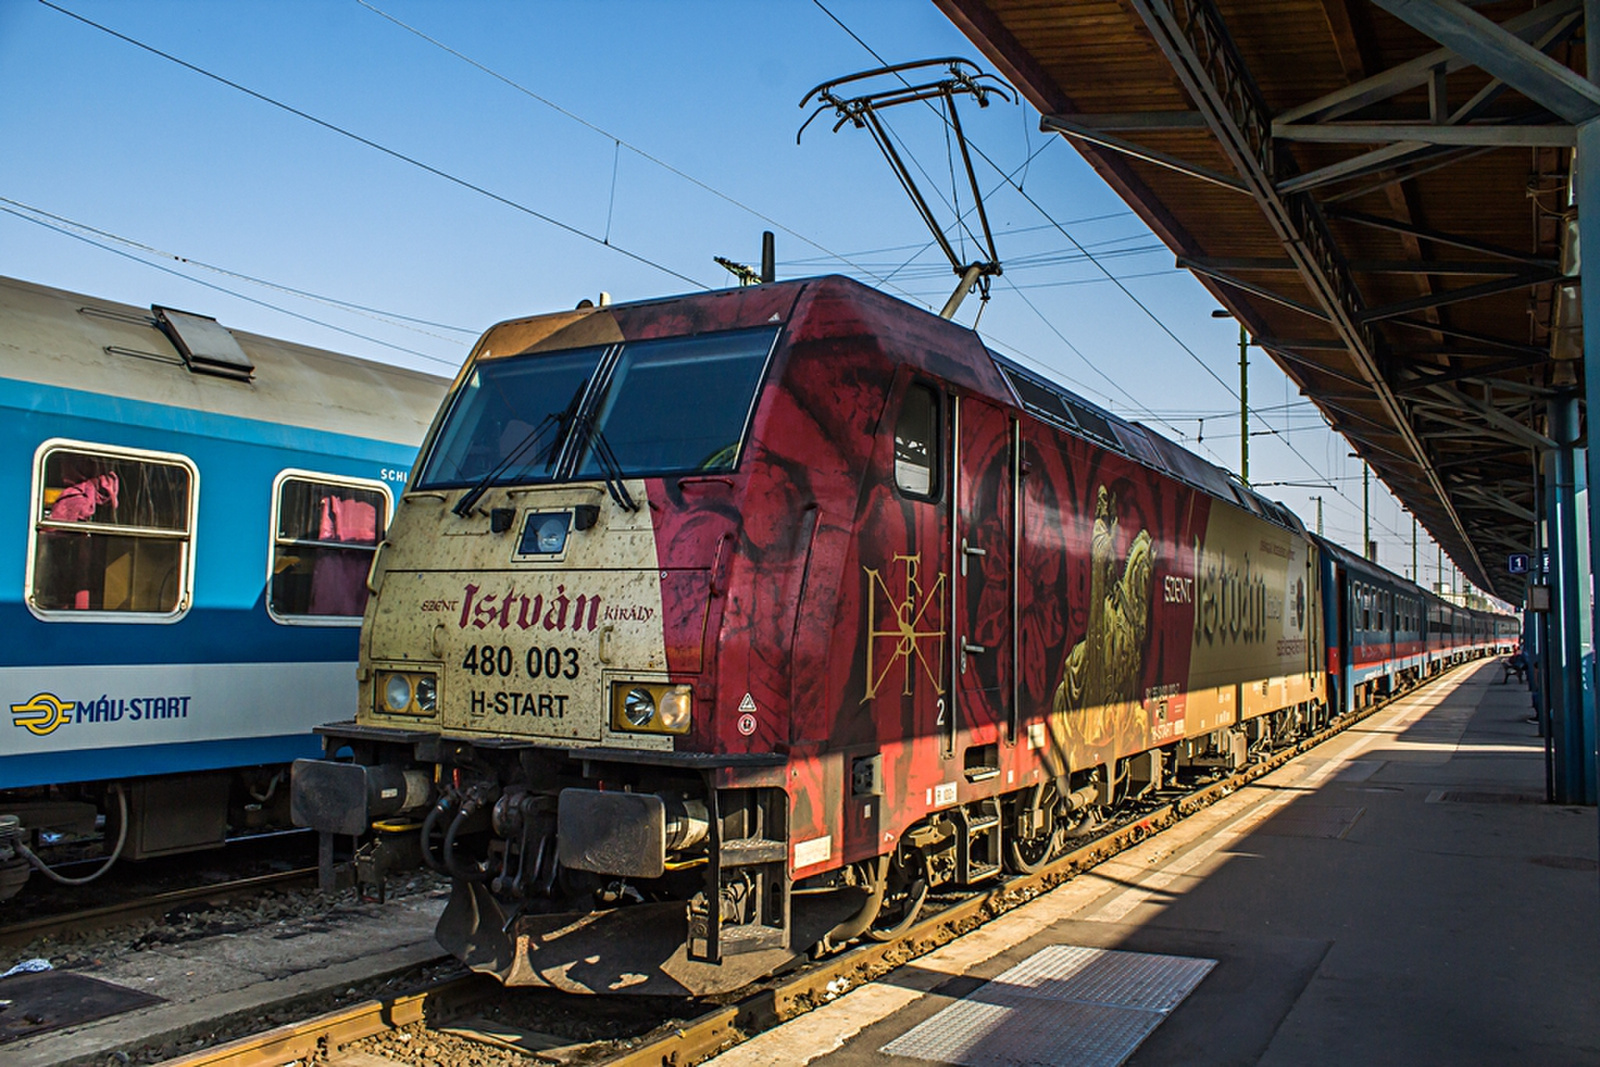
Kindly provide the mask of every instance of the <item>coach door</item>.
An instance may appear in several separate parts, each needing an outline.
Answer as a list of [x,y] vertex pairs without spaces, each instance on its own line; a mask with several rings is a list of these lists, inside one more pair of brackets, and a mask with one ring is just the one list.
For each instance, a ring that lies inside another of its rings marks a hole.
[[961,755],[967,780],[976,781],[1000,773],[999,745],[1015,740],[1016,612],[1017,451],[1019,442],[1017,423],[1008,411],[978,398],[958,397],[953,402],[954,473],[952,539],[953,619],[952,634],[953,715],[945,736],[946,756]]

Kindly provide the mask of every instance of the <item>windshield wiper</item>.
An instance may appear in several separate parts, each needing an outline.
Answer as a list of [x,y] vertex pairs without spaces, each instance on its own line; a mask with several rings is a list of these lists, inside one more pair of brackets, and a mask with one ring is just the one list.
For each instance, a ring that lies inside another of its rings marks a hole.
[[550,413],[525,435],[515,448],[493,467],[464,494],[452,510],[458,516],[467,516],[477,502],[498,478],[530,448],[535,445],[542,436],[560,423],[562,416],[557,413]]
[[597,426],[592,415],[579,419],[579,429],[584,432],[586,440],[604,475],[604,483],[612,499],[629,513],[639,511],[639,506],[626,487],[621,466],[603,433]]
[[554,428],[558,431],[543,453],[534,459],[544,458],[547,472],[558,458],[568,431],[574,423],[574,415],[584,393],[587,381],[579,384],[568,404],[562,411],[549,413],[523,437],[516,447],[512,450],[465,493],[451,511],[465,518],[494,482],[550,429]]

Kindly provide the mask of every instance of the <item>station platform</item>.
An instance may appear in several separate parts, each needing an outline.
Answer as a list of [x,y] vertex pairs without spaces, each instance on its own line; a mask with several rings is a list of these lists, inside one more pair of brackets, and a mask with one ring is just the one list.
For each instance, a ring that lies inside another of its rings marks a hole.
[[1565,1065],[1600,1062],[1600,881],[1595,810],[1544,804],[1544,753],[1523,684],[1503,684],[1500,663],[1491,660],[1459,669],[1157,837],[927,956],[710,1061],[718,1067],[782,1065],[999,1065],[1334,1064]]

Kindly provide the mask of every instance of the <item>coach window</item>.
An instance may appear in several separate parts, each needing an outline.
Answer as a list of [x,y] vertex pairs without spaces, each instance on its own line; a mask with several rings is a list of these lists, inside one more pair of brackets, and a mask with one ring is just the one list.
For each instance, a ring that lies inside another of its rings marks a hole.
[[366,581],[376,549],[384,535],[392,501],[383,483],[292,470],[281,472],[274,484],[273,531],[267,600],[269,613],[279,623],[355,625],[364,611],[367,597]]
[[938,394],[929,386],[913,382],[905,392],[896,424],[894,448],[894,464],[896,484],[902,492],[910,496],[932,499],[938,495]]
[[27,578],[29,607],[43,619],[109,621],[173,621],[188,609],[192,587],[194,510],[198,474],[191,460],[178,455],[54,440],[43,443],[35,455],[32,538]]

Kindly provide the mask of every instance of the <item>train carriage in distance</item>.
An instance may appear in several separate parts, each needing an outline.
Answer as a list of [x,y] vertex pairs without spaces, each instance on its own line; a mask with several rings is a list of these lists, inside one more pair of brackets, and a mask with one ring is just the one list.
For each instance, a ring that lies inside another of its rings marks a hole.
[[[357,643],[368,569],[446,382],[440,378],[225,328],[210,318],[166,308],[140,308],[10,279],[0,279],[0,628],[0,689],[7,714],[0,733],[0,899],[17,891],[37,864],[54,865],[65,844],[104,834],[104,864],[220,846],[229,827],[289,826],[287,769],[293,759],[321,751],[312,727],[347,712],[356,695]],[[79,864],[70,877],[92,876]]]
[[1433,676],[1449,666],[1476,657],[1513,651],[1519,641],[1520,625],[1514,616],[1457,606],[1328,540],[1316,538],[1321,560],[1326,631],[1331,635],[1328,651],[1329,699],[1335,713],[1360,709]]
[[332,835],[420,822],[425,856],[455,881],[437,937],[472,966],[507,981],[580,991],[711,992],[737,988],[814,950],[907,926],[931,891],[1045,863],[1102,810],[1196,769],[1243,766],[1252,747],[1306,730],[1328,714],[1318,547],[1291,513],[1145,428],[1114,417],[984,348],[975,333],[843,278],[831,277],[539,316],[496,325],[479,342],[455,383],[398,503],[366,608],[355,719],[322,727],[329,758],[295,764],[295,819]]

